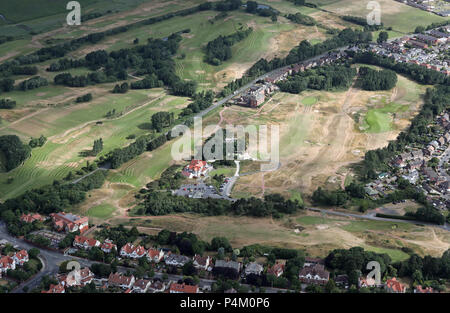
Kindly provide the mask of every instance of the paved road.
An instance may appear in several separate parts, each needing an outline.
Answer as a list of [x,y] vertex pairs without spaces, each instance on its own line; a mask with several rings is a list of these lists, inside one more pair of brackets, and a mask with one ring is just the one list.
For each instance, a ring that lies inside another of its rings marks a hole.
[[[59,264],[65,261],[74,260],[80,263],[82,268],[87,266],[89,267],[93,264],[98,262],[88,260],[72,256],[65,255],[59,252],[42,249],[38,249],[41,251],[39,256],[43,263],[43,267],[40,272],[28,281],[21,284],[12,291],[15,293],[23,293],[23,287],[27,286],[29,290],[31,290],[39,286],[43,276],[47,275],[52,276],[58,273],[59,269]],[[18,238],[12,236],[8,233],[4,223],[0,221],[0,238],[5,239],[15,246],[16,245],[24,249],[28,250],[36,247],[31,244]],[[208,289],[215,280],[204,279],[200,279],[200,288],[208,287]],[[181,275],[173,275],[169,274],[168,277],[169,280],[178,281],[184,277]],[[132,268],[122,267],[118,267],[118,272],[124,273],[129,270],[133,270]],[[155,272],[155,277],[162,279],[163,273]]]
[[234,185],[239,177],[240,166],[240,162],[235,160],[236,168],[236,170],[234,176],[229,179],[229,180],[224,186],[223,190],[221,194],[226,197],[230,197],[232,189]]
[[[38,286],[43,276],[47,275],[51,275],[57,273],[59,268],[59,264],[64,261],[74,259],[78,259],[74,257],[64,256],[63,254],[43,249],[39,249],[40,251],[40,256],[43,263],[43,267],[40,272],[36,275],[30,280],[22,284],[16,288],[15,292],[22,292],[22,288],[25,286],[28,286],[30,290]],[[36,247],[31,244],[25,241],[15,237],[11,236],[7,231],[5,224],[2,222],[0,222],[0,238],[5,239],[13,245],[17,245],[21,248],[28,250]],[[88,266],[94,262],[82,260],[84,259],[79,259],[81,265]]]
[[[440,159],[438,167],[438,171],[440,175],[445,177],[447,181],[450,181],[450,175],[449,175],[444,167],[444,164],[448,163],[450,159],[450,144],[449,146],[442,155]],[[450,194],[446,194],[448,195],[443,195],[443,198],[447,199],[445,200],[450,200]]]
[[450,232],[450,226],[447,222],[445,225],[439,225],[431,223],[420,221],[394,219],[379,217],[376,216],[376,212],[372,212],[362,215],[331,210],[322,209],[316,208],[306,208],[309,210],[326,214],[357,218],[360,219],[364,219],[382,221],[386,221],[398,223],[408,223],[418,225],[437,227],[445,230]]
[[71,182],[72,184],[76,184],[85,178],[92,175],[93,174],[98,171],[101,170],[105,171],[108,170],[107,168],[103,167],[98,167],[98,168],[91,172],[79,178],[78,178]]

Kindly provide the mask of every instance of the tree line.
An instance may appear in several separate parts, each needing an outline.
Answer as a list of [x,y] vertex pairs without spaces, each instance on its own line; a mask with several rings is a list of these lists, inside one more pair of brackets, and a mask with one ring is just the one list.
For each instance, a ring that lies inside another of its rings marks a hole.
[[17,236],[24,235],[33,230],[33,227],[26,227],[27,223],[20,221],[20,217],[22,213],[35,212],[46,215],[52,213],[61,211],[69,207],[80,203],[86,199],[86,192],[93,189],[100,188],[104,183],[107,171],[98,171],[84,178],[76,184],[67,183],[67,185],[55,180],[53,184],[31,190],[17,197],[9,199],[0,205],[0,213],[1,219],[7,223],[9,232],[13,235]]
[[359,78],[358,82],[362,89],[370,91],[385,90],[389,90],[395,87],[397,83],[397,76],[395,72],[391,70],[384,69],[379,71],[365,66],[361,66],[359,70]]
[[287,79],[279,82],[277,84],[281,91],[297,94],[307,89],[324,90],[332,90],[336,89],[347,88],[351,85],[356,74],[356,69],[351,67],[348,65],[324,65],[316,68],[298,72]]
[[395,72],[406,76],[422,84],[428,85],[432,85],[441,84],[450,85],[450,77],[448,77],[443,73],[416,64],[397,62],[392,58],[381,56],[379,56],[372,52],[360,52],[353,55],[353,61],[356,63],[361,63],[379,66],[384,68],[389,69]]
[[174,196],[169,192],[162,192],[150,191],[144,195],[144,199],[141,206],[138,210],[138,214],[155,215],[165,215],[175,213],[187,212],[198,213],[213,216],[229,214],[230,212],[234,215],[262,217],[268,216],[279,217],[283,214],[291,214],[303,208],[297,201],[285,200],[281,195],[277,194],[266,195],[263,200],[255,198],[243,199],[239,199],[234,202],[221,199],[196,199],[179,196]]
[[243,86],[257,77],[272,70],[301,62],[337,48],[360,43],[366,43],[372,41],[372,33],[368,31],[362,31],[346,28],[333,37],[322,42],[312,45],[306,40],[304,40],[290,51],[287,57],[283,58],[275,58],[269,61],[263,58],[259,60],[246,72],[244,76],[229,83],[222,91],[222,96],[226,96]]
[[224,61],[231,59],[232,55],[231,47],[236,43],[241,41],[249,36],[253,30],[251,27],[246,30],[240,30],[230,35],[226,36],[221,35],[215,39],[207,43],[205,50],[206,52],[205,61],[210,64],[215,65],[219,65]]

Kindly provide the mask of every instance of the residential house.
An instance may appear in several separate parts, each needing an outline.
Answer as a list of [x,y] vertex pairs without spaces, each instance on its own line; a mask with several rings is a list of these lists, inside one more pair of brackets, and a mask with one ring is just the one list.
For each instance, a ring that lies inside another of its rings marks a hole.
[[164,257],[164,253],[163,250],[159,249],[149,249],[147,252],[147,259],[151,262],[159,263]]
[[193,286],[184,284],[186,283],[180,284],[176,283],[172,283],[170,286],[169,291],[171,293],[197,293],[199,292],[199,288],[197,285]]
[[423,170],[423,174],[428,177],[429,181],[433,183],[435,183],[437,182],[439,177],[437,173],[431,168],[429,167],[425,167]]
[[378,286],[377,285],[375,279],[371,278],[368,278],[360,277],[358,281],[358,287],[361,288],[380,287]]
[[263,266],[255,262],[252,262],[248,263],[245,269],[245,275],[247,276],[251,274],[257,275],[261,275],[262,271],[264,270]]
[[20,250],[20,251],[15,253],[13,256],[14,262],[17,264],[15,265],[23,266],[23,264],[29,261],[29,256],[27,251],[25,250]]
[[0,273],[5,273],[9,270],[15,270],[16,266],[15,260],[12,257],[8,256],[0,256]]
[[414,47],[417,47],[423,49],[427,49],[428,47],[429,46],[425,43],[418,41],[410,39],[408,42],[408,43]]
[[60,284],[57,285],[51,284],[49,288],[49,290],[40,292],[43,293],[48,293],[52,294],[57,293],[65,293],[64,285]]
[[191,260],[190,258],[186,256],[173,254],[169,254],[165,259],[165,264],[167,265],[179,267],[183,266]]
[[280,263],[277,263],[272,266],[269,266],[267,270],[267,274],[271,274],[277,277],[279,277],[283,274],[285,265]]
[[389,279],[387,280],[385,285],[387,292],[392,293],[405,293],[406,291],[406,286],[398,281],[397,280],[395,277],[391,279]]
[[419,285],[414,289],[414,293],[434,293],[434,291],[432,287],[421,288],[423,287],[420,285]]
[[426,156],[430,156],[434,153],[435,149],[434,146],[430,145],[427,145],[425,149],[423,151]]
[[412,154],[412,159],[422,159],[424,155],[423,156],[423,151],[421,150],[414,150],[410,153]]
[[208,175],[206,174],[213,169],[213,167],[209,165],[206,161],[193,159],[188,166],[185,167],[182,172],[183,175],[189,178],[197,178]]
[[410,161],[407,166],[408,171],[409,170],[420,169],[424,164],[424,163],[423,159],[416,159],[411,161]]
[[151,282],[150,280],[140,279],[136,281],[133,286],[133,292],[140,293],[146,293],[151,284]]
[[325,264],[325,261],[323,259],[319,258],[305,257],[304,267],[305,266],[313,266],[318,264],[323,265]]
[[416,34],[415,37],[418,40],[422,42],[426,43],[430,45],[436,45],[438,43],[438,39],[432,36],[427,35],[423,34]]
[[133,244],[129,243],[128,243],[122,247],[120,253],[121,256],[123,257],[134,258],[134,259],[143,257],[144,256],[148,253],[147,252],[143,246],[134,246]]
[[429,143],[429,144],[435,148],[436,151],[438,149],[440,145],[438,141],[434,140]]
[[108,279],[108,285],[111,286],[116,286],[125,289],[130,289],[133,285],[135,281],[135,277],[133,275],[129,276],[126,276],[120,273],[111,273]]
[[93,238],[90,238],[83,236],[76,235],[74,239],[73,246],[84,249],[85,250],[89,250],[93,248],[94,247],[98,247],[100,246],[100,242],[97,240]]
[[300,271],[299,276],[299,280],[304,283],[311,284],[317,284],[324,285],[328,282],[330,273],[329,272],[325,270],[324,265],[318,264],[317,264],[310,266],[306,266]]
[[45,220],[44,217],[37,213],[32,214],[34,213],[25,214],[23,213],[20,218],[20,220],[26,223],[32,223],[35,221],[43,221]]
[[163,282],[158,280],[154,280],[149,287],[148,290],[153,293],[162,292],[164,292],[166,288],[166,286]]
[[111,240],[107,239],[101,245],[100,247],[103,252],[108,253],[112,252],[114,250],[118,251],[117,250],[117,246]]
[[216,260],[215,267],[216,268],[224,267],[225,268],[231,268],[235,270],[238,274],[241,271],[242,267],[242,263],[234,261]]
[[54,223],[54,227],[59,231],[71,232],[80,231],[80,233],[83,233],[89,228],[88,223],[88,217],[81,217],[70,213],[60,212],[58,213],[51,213],[50,215],[52,218]]
[[95,276],[88,266],[84,268],[79,270],[80,278],[80,283],[83,287],[84,286],[91,283],[94,280]]
[[195,268],[205,270],[207,270],[211,262],[211,260],[210,256],[207,256],[203,257],[199,255],[195,255],[193,259],[193,263]]

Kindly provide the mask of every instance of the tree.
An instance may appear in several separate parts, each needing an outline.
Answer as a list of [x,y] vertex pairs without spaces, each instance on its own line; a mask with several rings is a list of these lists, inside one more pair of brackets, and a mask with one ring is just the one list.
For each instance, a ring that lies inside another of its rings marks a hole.
[[95,140],[93,146],[92,153],[93,155],[97,155],[99,153],[103,150],[103,143],[102,138]]
[[384,31],[381,31],[379,34],[378,38],[377,39],[377,43],[383,43],[387,41],[389,36],[388,32]]
[[258,7],[258,3],[254,1],[247,1],[246,6],[246,11],[250,13],[254,13],[256,12]]
[[232,251],[232,247],[227,238],[223,237],[214,237],[211,241],[211,247],[213,250],[217,250],[222,247],[225,251],[229,252]]
[[8,172],[9,171],[17,167],[28,158],[31,154],[31,147],[22,143],[18,136],[14,135],[7,135],[3,136],[0,136],[0,151],[3,152],[4,158],[6,162],[4,162],[4,166]]
[[184,265],[182,269],[183,275],[188,276],[192,276],[196,274],[197,272],[197,271],[193,263],[193,261],[189,261]]
[[417,33],[423,33],[425,31],[425,27],[424,26],[420,26],[420,25],[416,27],[414,32]]
[[36,248],[30,248],[32,249],[28,250],[29,257],[32,258],[38,258],[36,257],[40,254],[40,250]]
[[419,284],[423,284],[423,276],[422,271],[418,270],[415,270],[411,277],[415,283]]

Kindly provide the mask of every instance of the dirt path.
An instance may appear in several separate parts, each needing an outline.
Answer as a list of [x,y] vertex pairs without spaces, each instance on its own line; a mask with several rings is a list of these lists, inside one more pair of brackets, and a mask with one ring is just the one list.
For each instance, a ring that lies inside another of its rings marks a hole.
[[38,110],[14,121],[9,124],[2,127],[0,127],[0,130],[2,130],[14,125],[30,118],[38,114],[46,111],[50,109],[49,107],[47,108]]

